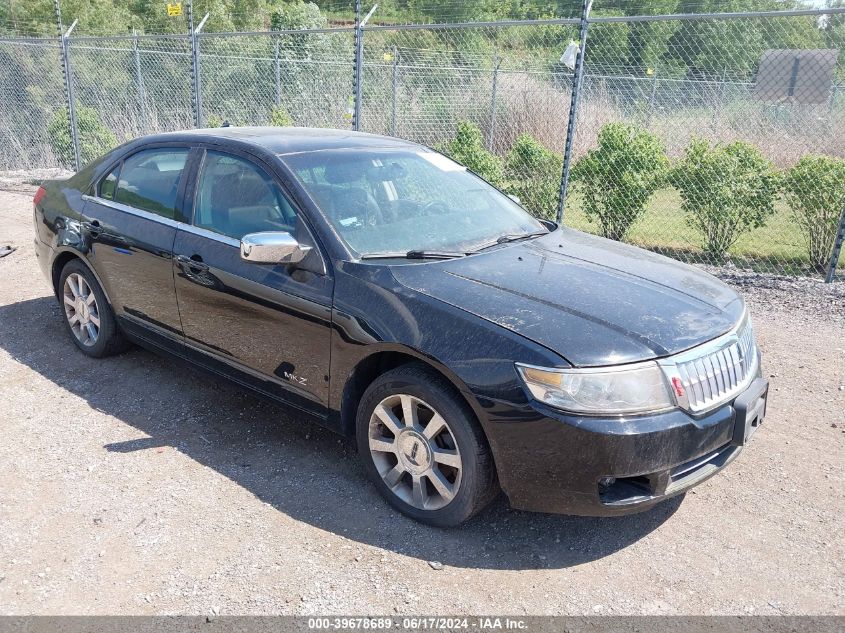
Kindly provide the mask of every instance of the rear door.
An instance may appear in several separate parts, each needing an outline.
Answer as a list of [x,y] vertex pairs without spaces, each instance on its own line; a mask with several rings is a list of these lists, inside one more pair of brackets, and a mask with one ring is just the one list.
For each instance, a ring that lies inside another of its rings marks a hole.
[[[267,168],[248,155],[207,150],[201,160],[193,197],[193,214],[189,224],[178,227],[174,249],[176,265],[175,285],[186,342],[203,353],[199,360],[284,401],[317,414],[324,414],[327,408],[331,311],[333,281],[306,222]],[[288,231],[303,243],[315,247],[301,265],[260,264],[245,262],[240,258],[240,238],[245,234],[266,231]]]
[[122,326],[133,333],[156,340],[181,341],[181,326],[173,279],[172,252],[178,223],[184,218],[181,209],[185,187],[189,148],[168,146],[142,149],[124,158],[96,184],[94,195],[86,197],[83,228],[90,236],[92,248],[89,258],[105,287],[112,305]]

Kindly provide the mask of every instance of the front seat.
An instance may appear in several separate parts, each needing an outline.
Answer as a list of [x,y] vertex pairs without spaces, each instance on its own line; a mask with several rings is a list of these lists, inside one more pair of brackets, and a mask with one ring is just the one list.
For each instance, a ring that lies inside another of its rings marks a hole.
[[349,163],[327,164],[325,171],[325,178],[332,185],[325,193],[329,195],[322,196],[328,203],[326,211],[338,223],[355,218],[364,225],[370,226],[383,223],[381,210],[373,195],[363,186],[351,184],[362,180],[362,174],[356,165]]

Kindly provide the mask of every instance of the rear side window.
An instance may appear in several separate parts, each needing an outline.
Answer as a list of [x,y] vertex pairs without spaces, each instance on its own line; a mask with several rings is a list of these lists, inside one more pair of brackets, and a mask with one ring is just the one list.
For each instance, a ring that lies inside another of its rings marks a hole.
[[125,160],[120,171],[114,199],[115,201],[171,219],[176,219],[176,205],[179,182],[188,157],[188,149],[163,148],[146,150],[136,153]]
[[116,189],[119,170],[119,164],[115,169],[101,180],[99,186],[99,197],[109,200],[114,200],[115,191]]

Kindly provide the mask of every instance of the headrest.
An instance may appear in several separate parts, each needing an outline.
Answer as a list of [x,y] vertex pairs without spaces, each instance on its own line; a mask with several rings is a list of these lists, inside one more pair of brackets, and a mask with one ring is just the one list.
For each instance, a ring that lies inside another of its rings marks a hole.
[[339,163],[331,163],[326,165],[324,174],[327,181],[332,184],[339,184],[348,183],[360,180],[362,175],[361,170],[359,165],[352,162],[341,162]]
[[268,185],[255,173],[233,173],[220,176],[214,184],[213,195],[218,206],[239,207],[265,205],[272,205],[273,201],[268,194]]
[[399,163],[395,162],[391,162],[383,165],[369,167],[367,171],[367,177],[370,182],[375,183],[389,181],[395,181],[404,179],[407,175],[407,171],[405,167]]

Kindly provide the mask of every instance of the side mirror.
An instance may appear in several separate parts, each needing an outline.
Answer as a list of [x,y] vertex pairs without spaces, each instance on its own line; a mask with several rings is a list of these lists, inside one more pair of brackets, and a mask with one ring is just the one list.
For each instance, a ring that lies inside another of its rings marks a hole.
[[516,203],[521,205],[521,199],[518,197],[512,194],[507,194],[510,199]]
[[244,235],[240,244],[241,259],[252,263],[267,264],[295,264],[301,262],[310,251],[312,247],[301,245],[289,232],[261,232]]

